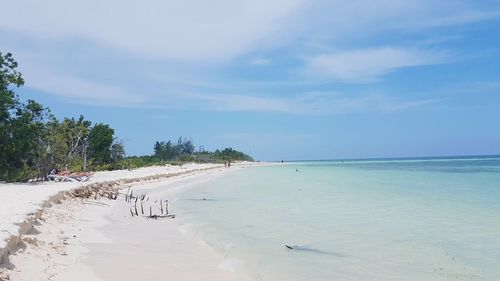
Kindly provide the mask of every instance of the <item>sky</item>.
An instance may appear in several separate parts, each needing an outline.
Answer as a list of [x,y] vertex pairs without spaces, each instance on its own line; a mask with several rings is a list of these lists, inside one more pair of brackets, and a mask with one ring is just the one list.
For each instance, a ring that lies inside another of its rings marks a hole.
[[114,128],[117,139],[123,141],[129,155],[151,154],[154,142],[186,136],[209,150],[230,147],[249,153],[259,160],[287,160],[500,154],[500,1],[440,0],[354,0],[348,1],[324,0],[247,0],[179,1],[151,0],[147,1],[101,0],[72,1],[60,0],[19,0],[2,3],[3,14],[0,18],[0,52],[13,52],[26,81],[25,86],[16,90],[22,99],[34,99],[49,107],[58,118],[83,116],[95,123],[108,123]]

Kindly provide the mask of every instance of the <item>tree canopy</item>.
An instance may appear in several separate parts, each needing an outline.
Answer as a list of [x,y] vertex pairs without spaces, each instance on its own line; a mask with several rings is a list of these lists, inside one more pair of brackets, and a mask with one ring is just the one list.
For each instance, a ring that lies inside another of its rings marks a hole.
[[175,145],[171,140],[165,141],[156,141],[154,147],[154,156],[162,161],[173,160],[178,160],[184,155],[190,155],[194,153],[195,148],[193,142],[184,137],[179,137],[177,142]]
[[22,86],[24,83],[21,73],[17,71],[18,64],[13,58],[12,54],[8,53],[4,55],[0,52],[0,179],[18,180],[22,180],[33,175],[36,169],[40,167],[41,163],[40,159],[43,155],[43,151],[39,149],[43,142],[45,135],[45,120],[48,114],[48,110],[38,103],[32,100],[21,102],[16,94],[14,93],[13,88]]
[[242,152],[229,147],[222,150],[217,150],[214,152],[203,151],[195,152],[195,147],[192,141],[182,137],[179,137],[176,144],[169,140],[167,141],[156,141],[154,145],[154,157],[162,161],[174,161],[178,160],[189,161],[214,162],[233,161],[253,161],[253,158]]
[[113,143],[114,137],[114,130],[109,125],[100,123],[95,125],[89,132],[88,141],[89,146],[91,149],[91,153],[92,157],[96,164],[101,164],[110,163],[112,158],[111,155],[111,147]]
[[22,181],[38,177],[43,177],[53,168],[62,169],[83,170],[87,169],[87,158],[89,156],[94,169],[99,165],[112,163],[111,148],[114,138],[114,130],[107,124],[98,124],[92,127],[92,123],[81,116],[77,118],[65,118],[61,121],[52,116],[48,109],[33,100],[21,101],[13,89],[24,85],[22,74],[17,70],[18,64],[10,53],[4,54],[0,53],[0,180],[13,181]]

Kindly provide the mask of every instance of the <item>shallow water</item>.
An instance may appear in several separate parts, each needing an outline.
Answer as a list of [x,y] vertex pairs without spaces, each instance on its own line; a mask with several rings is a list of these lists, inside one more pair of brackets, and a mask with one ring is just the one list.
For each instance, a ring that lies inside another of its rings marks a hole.
[[229,262],[223,265],[225,269],[246,270],[257,280],[373,280],[500,280],[500,158],[470,158],[299,162],[283,165],[240,169],[201,184],[180,194],[172,206],[183,220],[208,243],[227,257]]

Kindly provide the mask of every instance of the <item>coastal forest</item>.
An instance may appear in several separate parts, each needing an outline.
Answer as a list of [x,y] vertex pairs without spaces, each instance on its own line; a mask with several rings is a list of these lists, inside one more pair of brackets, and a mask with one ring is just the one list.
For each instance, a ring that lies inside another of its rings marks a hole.
[[52,169],[78,171],[92,171],[121,169],[163,164],[181,164],[185,162],[218,162],[243,160],[248,161],[253,161],[252,157],[239,151],[229,148],[212,152],[201,150],[196,151],[194,144],[191,140],[181,137],[175,142],[168,140],[154,142],[153,155],[139,156],[126,156],[124,144],[115,135],[115,130],[108,124],[99,122],[94,124],[83,116],[58,119],[51,113],[50,109],[33,100],[21,100],[14,90],[24,85],[22,73],[18,71],[18,64],[11,53],[4,54],[0,52],[0,181],[14,182],[32,180],[43,180]]

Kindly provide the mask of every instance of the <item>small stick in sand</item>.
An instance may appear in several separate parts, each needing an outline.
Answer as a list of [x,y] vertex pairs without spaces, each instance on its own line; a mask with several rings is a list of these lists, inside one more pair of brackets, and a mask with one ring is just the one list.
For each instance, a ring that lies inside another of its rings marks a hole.
[[150,205],[150,217],[152,217],[152,207]]
[[134,205],[135,211],[135,215],[138,216],[138,214],[137,205]]
[[161,213],[163,214],[163,207],[162,200],[159,200]]
[[141,200],[141,213],[144,214],[143,206],[143,202]]

